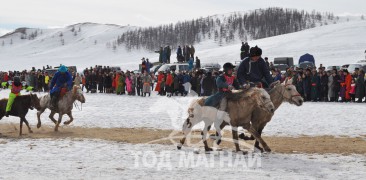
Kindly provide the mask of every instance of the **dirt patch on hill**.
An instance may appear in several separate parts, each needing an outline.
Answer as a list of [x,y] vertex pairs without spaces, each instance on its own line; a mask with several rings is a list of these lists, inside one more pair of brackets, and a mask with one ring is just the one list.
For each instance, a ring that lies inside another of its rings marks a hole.
[[[44,126],[39,129],[33,128],[34,133],[29,134],[25,127],[23,127],[23,136],[19,137],[19,124],[0,124],[0,139],[4,140],[9,139],[29,138],[30,139],[68,139],[98,139],[117,142],[121,142],[135,144],[143,144],[147,143],[168,145],[172,145],[179,142],[182,135],[182,132],[174,132],[171,130],[151,129],[147,128],[87,128],[79,127],[61,126],[58,132],[54,132],[52,127]],[[284,153],[295,153],[324,154],[328,153],[345,154],[366,154],[366,137],[361,137],[357,138],[347,137],[322,136],[310,137],[306,136],[296,137],[275,137],[264,136],[263,138],[271,148],[273,152]],[[229,140],[223,142],[220,146],[222,148],[228,148],[235,149],[231,140],[231,133],[225,132],[224,138]],[[199,145],[201,148],[203,143],[200,143],[200,132],[196,131],[192,134],[197,137],[191,140],[191,146]],[[255,141],[246,141],[247,144],[241,145],[242,150],[251,147]]]

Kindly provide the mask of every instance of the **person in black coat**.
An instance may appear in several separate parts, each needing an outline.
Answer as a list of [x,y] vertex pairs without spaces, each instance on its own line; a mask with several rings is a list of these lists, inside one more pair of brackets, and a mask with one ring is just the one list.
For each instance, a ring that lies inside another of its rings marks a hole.
[[328,98],[328,77],[325,71],[323,71],[322,73],[321,71],[320,78],[320,101],[328,102],[326,101],[330,100]]
[[250,57],[245,58],[240,64],[237,73],[237,77],[239,81],[240,85],[241,85],[245,88],[243,89],[249,88],[249,83],[254,83],[259,84],[263,87],[267,88],[268,87],[272,84],[273,80],[269,70],[263,58],[261,58],[262,52],[262,50],[256,46],[250,49]]
[[204,92],[203,96],[211,96],[213,92],[215,81],[214,77],[212,76],[212,72],[207,72],[207,73],[206,77],[202,80],[202,88]]
[[104,79],[104,85],[106,92],[107,93],[111,93],[112,83],[112,78],[107,72],[106,75]]
[[195,67],[198,71],[201,67],[201,65],[200,60],[196,55],[196,67]]
[[365,73],[362,69],[358,72],[358,76],[356,80],[356,98],[358,98],[357,102],[362,102],[362,100],[365,96],[365,90],[366,90],[365,86],[365,82],[364,77]]
[[101,73],[99,73],[98,80],[97,79],[98,84],[98,87],[99,93],[103,93],[104,91],[104,81],[105,75]]
[[339,83],[340,77],[337,71],[338,70],[333,70],[332,75],[333,76],[334,90],[335,102],[338,102],[339,98],[339,94],[341,86],[340,85],[340,81]]

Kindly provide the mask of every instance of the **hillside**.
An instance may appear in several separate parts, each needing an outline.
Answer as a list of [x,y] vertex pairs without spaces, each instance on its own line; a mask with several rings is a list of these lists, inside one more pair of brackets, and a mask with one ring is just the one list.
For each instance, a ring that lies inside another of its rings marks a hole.
[[[147,50],[136,50],[128,51],[124,48],[113,43],[121,33],[137,29],[137,27],[111,25],[88,23],[83,23],[57,29],[20,29],[17,31],[0,38],[0,70],[16,70],[29,69],[33,67],[39,68],[46,65],[56,66],[60,64],[75,65],[79,67],[79,69],[96,65],[115,65],[122,66],[122,69],[126,69],[133,70],[138,68],[137,65],[142,57],[148,57],[153,61],[157,61],[158,54]],[[263,56],[268,56],[271,61],[274,57],[283,56],[292,56],[297,60],[299,56],[306,53],[310,53],[314,55],[318,64],[322,63],[325,65],[340,65],[348,63],[352,63],[360,59],[364,59],[364,52],[366,48],[366,21],[359,20],[359,18],[351,19],[351,17],[349,22],[341,18],[337,24],[329,24],[297,32],[272,37],[249,41],[249,45],[253,46],[257,45],[262,48],[264,52]],[[220,46],[212,40],[205,40],[195,45],[196,51],[196,55],[199,56],[203,63],[208,62],[217,62],[222,64],[228,61],[235,61],[239,60],[240,39],[236,37],[236,41],[229,44],[224,44]],[[27,37],[25,38],[21,31],[26,31]],[[175,54],[173,54],[171,59],[175,59]],[[34,38],[29,41],[29,37]]]

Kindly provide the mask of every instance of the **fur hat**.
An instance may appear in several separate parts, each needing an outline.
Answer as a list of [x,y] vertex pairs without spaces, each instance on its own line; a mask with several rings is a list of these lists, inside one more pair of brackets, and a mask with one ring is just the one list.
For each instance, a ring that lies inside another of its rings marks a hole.
[[259,56],[263,55],[262,54],[262,50],[257,46],[253,47],[250,49],[250,57]]

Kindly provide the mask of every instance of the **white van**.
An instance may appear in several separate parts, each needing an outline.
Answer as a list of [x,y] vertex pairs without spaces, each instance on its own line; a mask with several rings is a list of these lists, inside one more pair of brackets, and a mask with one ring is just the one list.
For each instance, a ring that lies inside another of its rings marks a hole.
[[188,63],[174,63],[172,64],[165,64],[161,66],[155,74],[155,75],[159,75],[157,74],[162,71],[162,72],[171,71],[179,72],[182,71],[187,71],[189,70],[188,66],[189,67]]

